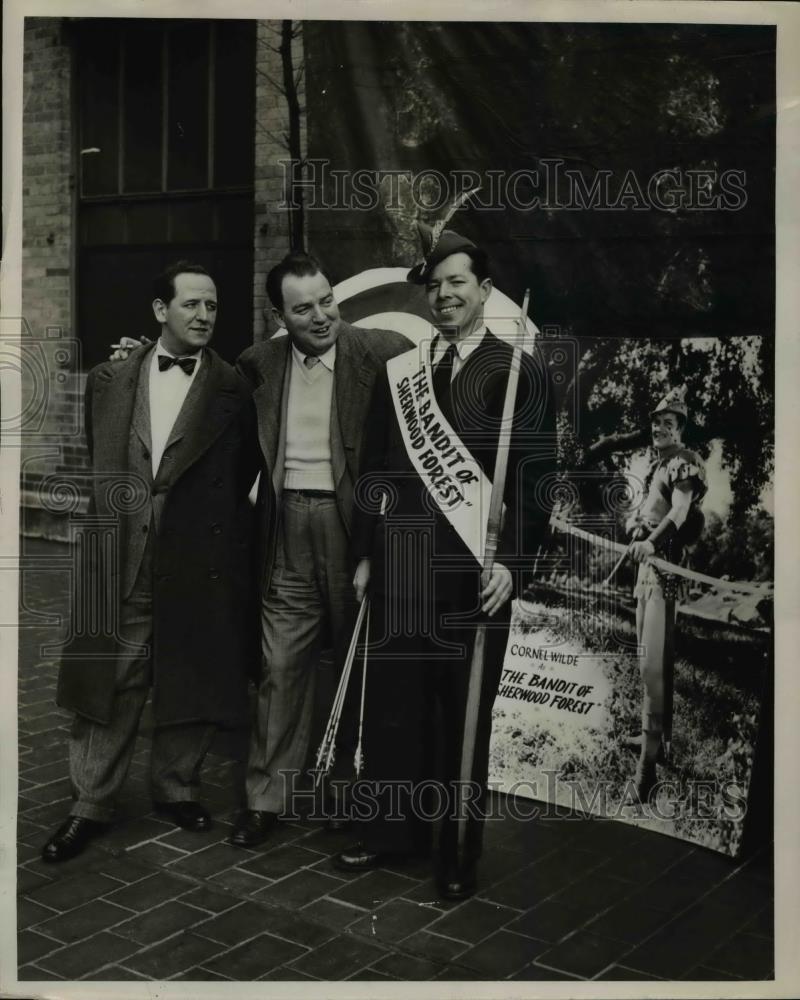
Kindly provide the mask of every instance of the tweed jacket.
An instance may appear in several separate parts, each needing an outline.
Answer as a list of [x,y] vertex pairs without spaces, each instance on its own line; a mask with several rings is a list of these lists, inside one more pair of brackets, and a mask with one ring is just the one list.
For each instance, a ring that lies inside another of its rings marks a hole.
[[[342,321],[336,345],[336,360],[330,422],[331,457],[338,507],[345,527],[349,534],[353,516],[354,486],[358,479],[363,436],[370,402],[376,378],[388,360],[413,346],[406,337],[394,331],[356,328]],[[290,336],[276,337],[247,349],[237,360],[237,369],[253,387],[253,398],[257,415],[258,433],[265,469],[260,485],[258,502],[261,509],[263,582],[265,587],[270,579],[277,535],[277,519],[282,484],[291,354]]]

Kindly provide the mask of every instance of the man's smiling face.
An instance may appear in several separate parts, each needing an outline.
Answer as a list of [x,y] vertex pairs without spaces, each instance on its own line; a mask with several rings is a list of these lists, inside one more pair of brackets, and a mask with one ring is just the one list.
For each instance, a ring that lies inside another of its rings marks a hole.
[[320,271],[314,274],[299,276],[288,274],[283,279],[281,288],[283,299],[283,309],[273,311],[275,318],[287,331],[300,352],[307,355],[318,356],[325,353],[336,341],[340,327],[340,319],[338,307],[328,280]]
[[480,283],[473,271],[471,258],[465,252],[458,252],[447,257],[434,267],[426,284],[427,300],[435,325],[447,335],[448,328],[453,331],[448,339],[463,339],[483,324],[483,310],[492,288],[491,279],[487,278]]
[[677,415],[669,411],[665,411],[653,415],[651,419],[651,431],[653,446],[660,450],[674,446],[680,446],[682,442],[682,434],[681,421]]

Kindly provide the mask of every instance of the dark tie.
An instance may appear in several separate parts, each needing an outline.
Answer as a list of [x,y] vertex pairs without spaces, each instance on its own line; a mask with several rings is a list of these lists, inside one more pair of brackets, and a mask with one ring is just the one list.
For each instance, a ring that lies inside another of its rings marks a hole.
[[191,376],[194,370],[197,360],[195,357],[175,357],[163,354],[158,354],[158,361],[159,371],[163,372],[175,365],[179,366],[187,375]]
[[305,356],[304,361],[305,366],[309,369],[313,369],[315,365],[319,364],[321,359],[317,356],[307,355],[309,356]]
[[455,344],[450,344],[441,360],[439,362],[433,374],[433,386],[434,394],[441,408],[444,406],[449,393],[452,375],[453,365],[456,351]]

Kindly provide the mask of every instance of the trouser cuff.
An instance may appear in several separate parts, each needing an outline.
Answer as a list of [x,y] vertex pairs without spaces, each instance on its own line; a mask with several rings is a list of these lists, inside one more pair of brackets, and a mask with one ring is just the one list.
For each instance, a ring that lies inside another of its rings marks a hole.
[[81,818],[103,823],[109,823],[113,821],[114,817],[114,811],[113,807],[105,807],[91,803],[79,802],[75,802],[70,810],[70,815]]

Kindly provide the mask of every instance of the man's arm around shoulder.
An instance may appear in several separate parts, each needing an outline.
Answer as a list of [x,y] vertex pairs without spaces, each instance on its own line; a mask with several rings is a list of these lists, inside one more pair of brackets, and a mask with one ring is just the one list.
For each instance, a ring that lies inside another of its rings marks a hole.
[[235,361],[235,367],[240,376],[244,378],[253,390],[265,382],[265,370],[269,367],[274,349],[271,338],[246,348]]

